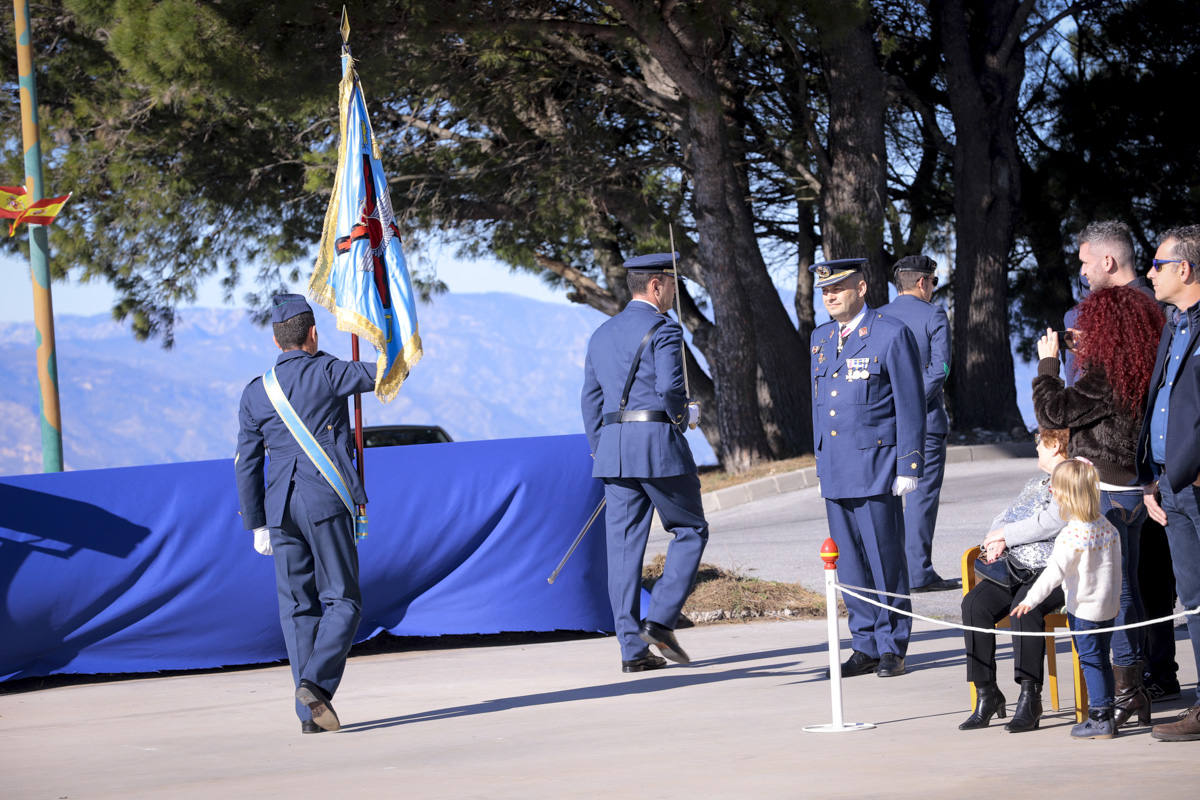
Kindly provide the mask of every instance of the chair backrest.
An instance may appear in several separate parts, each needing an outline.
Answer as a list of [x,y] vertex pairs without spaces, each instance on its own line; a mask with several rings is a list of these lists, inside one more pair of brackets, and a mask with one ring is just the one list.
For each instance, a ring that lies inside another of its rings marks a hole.
[[973,588],[977,580],[974,568],[974,563],[981,553],[981,547],[977,546],[973,546],[965,551],[962,557],[961,566],[961,574],[962,592],[964,596]]

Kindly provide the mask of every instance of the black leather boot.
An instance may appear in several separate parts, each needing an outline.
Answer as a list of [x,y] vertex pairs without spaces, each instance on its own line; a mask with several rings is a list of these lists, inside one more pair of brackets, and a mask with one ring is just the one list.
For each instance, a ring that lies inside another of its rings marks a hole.
[[976,705],[971,715],[962,723],[958,726],[960,730],[968,730],[984,728],[988,726],[993,715],[1003,719],[1006,715],[1006,700],[995,682],[976,682]]
[[1041,685],[1031,680],[1021,680],[1020,685],[1020,692],[1012,720],[1004,726],[1008,732],[1025,732],[1037,729],[1043,712],[1041,697]]
[[1151,700],[1143,682],[1142,667],[1140,663],[1129,666],[1113,665],[1115,684],[1115,696],[1113,714],[1113,723],[1118,728],[1130,721],[1130,718],[1136,714],[1138,724],[1145,726],[1151,723]]

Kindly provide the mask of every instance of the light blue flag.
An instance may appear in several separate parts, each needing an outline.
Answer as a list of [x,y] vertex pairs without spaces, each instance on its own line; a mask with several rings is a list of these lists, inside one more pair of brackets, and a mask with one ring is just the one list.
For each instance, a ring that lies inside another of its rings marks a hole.
[[338,329],[355,334],[373,344],[378,352],[375,394],[383,403],[391,400],[422,353],[412,287],[385,178],[363,96],[348,48],[344,48],[342,58],[343,76],[339,87],[340,135],[338,166],[316,265],[308,287],[311,297],[335,315]]

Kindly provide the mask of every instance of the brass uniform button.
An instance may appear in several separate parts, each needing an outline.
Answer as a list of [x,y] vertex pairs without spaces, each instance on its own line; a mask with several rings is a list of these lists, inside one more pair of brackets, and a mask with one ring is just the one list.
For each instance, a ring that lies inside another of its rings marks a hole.
[[829,414],[830,414],[831,418],[833,416],[836,416],[836,410],[830,410]]
[[837,378],[839,374],[838,372],[834,372],[832,376],[833,378]]
[[332,430],[332,425],[327,425],[327,430]]
[[831,393],[831,397],[836,397],[838,394],[837,390],[832,390]]
[[837,431],[836,430],[832,430],[831,432],[831,436],[835,436],[837,435]]
[[918,466],[917,462],[913,462],[910,464],[910,468],[915,470]]
[[882,440],[881,439],[877,439],[877,444],[881,445],[882,444]]

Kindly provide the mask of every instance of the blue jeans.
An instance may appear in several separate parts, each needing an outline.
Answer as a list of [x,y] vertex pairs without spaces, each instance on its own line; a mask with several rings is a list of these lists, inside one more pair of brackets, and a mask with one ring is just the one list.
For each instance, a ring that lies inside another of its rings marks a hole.
[[[1178,493],[1173,492],[1165,480],[1160,481],[1161,504],[1168,518],[1166,529],[1176,580],[1176,591],[1181,603],[1187,611],[1200,606],[1200,497],[1200,487],[1187,485]],[[1200,615],[1190,615],[1186,619],[1196,663],[1200,665]],[[1200,687],[1197,691],[1197,704],[1200,704]]]
[[[1116,529],[1120,537],[1122,582],[1120,593],[1120,606],[1115,625],[1133,624],[1146,619],[1138,581],[1141,529],[1147,517],[1147,512],[1140,491],[1120,493],[1102,491],[1100,495],[1101,503],[1101,512]],[[1144,657],[1145,633],[1143,627],[1112,633],[1113,664],[1124,666],[1133,666]]]
[[1114,633],[1106,633],[1079,635],[1095,629],[1111,627],[1114,620],[1095,622],[1078,618],[1068,612],[1068,620],[1088,691],[1090,708],[1111,708],[1114,704],[1115,687],[1113,670],[1109,657],[1110,641],[1114,638]]

